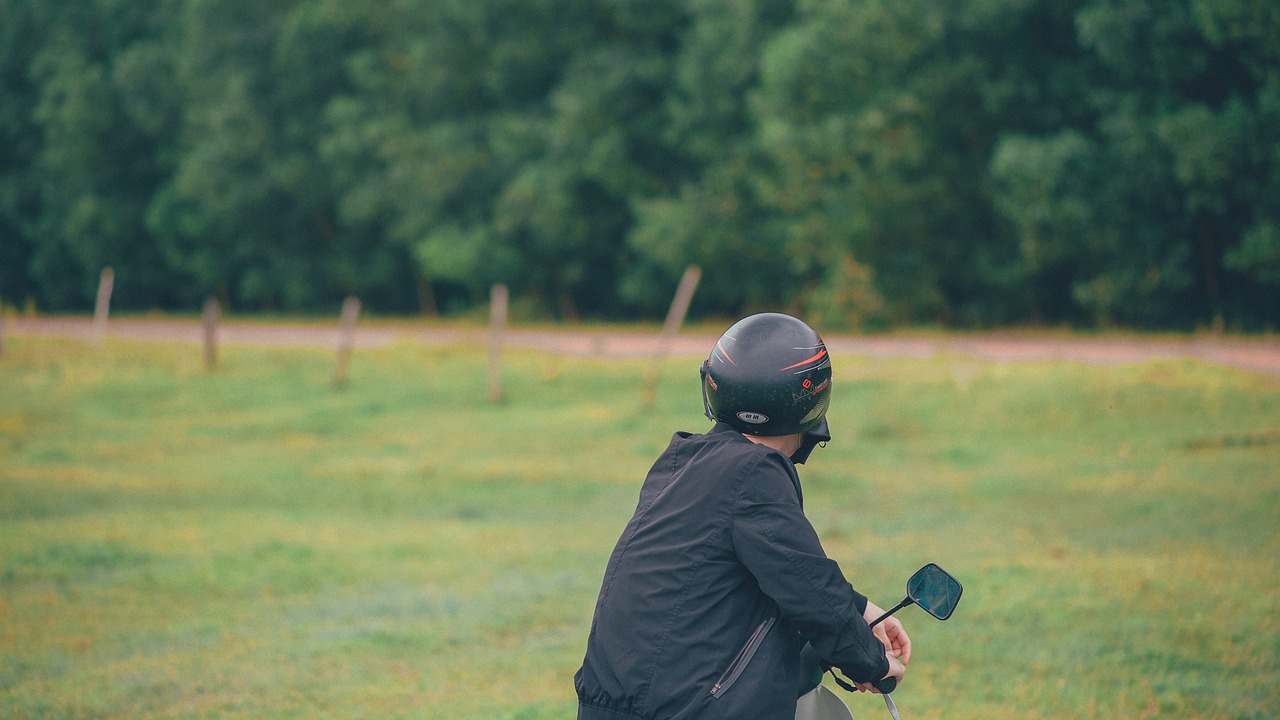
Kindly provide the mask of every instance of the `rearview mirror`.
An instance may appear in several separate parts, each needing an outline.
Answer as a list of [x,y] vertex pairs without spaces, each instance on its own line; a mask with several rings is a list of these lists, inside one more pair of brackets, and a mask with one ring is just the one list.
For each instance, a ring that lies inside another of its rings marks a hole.
[[962,585],[953,577],[934,563],[929,563],[916,572],[907,582],[907,597],[931,615],[939,620],[945,620],[949,618],[957,605],[963,590]]
[[912,604],[917,604],[932,616],[940,620],[948,619],[957,605],[963,590],[961,584],[953,577],[936,564],[928,563],[911,576],[907,584],[907,595],[900,603],[869,624],[873,627],[902,608]]

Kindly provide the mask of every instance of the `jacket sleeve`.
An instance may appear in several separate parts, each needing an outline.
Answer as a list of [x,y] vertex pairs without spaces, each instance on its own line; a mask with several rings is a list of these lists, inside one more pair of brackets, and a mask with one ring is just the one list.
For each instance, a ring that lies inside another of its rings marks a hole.
[[836,562],[826,556],[813,527],[803,513],[793,470],[779,453],[762,453],[745,468],[736,503],[733,525],[733,545],[740,560],[755,577],[762,591],[776,602],[784,619],[790,622],[827,662],[840,668],[849,678],[861,682],[877,680],[887,675],[889,667],[884,648],[862,616],[868,600],[847,582]]

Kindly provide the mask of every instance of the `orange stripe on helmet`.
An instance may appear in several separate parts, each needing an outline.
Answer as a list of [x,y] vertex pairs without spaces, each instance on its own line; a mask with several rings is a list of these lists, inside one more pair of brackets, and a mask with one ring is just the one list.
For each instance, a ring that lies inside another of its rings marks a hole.
[[825,356],[828,352],[824,348],[812,357],[794,364],[780,369],[779,372],[790,370],[815,361]]
[[716,348],[724,358],[726,360],[731,364],[737,365],[736,363],[728,354],[723,347],[721,343],[717,340]]

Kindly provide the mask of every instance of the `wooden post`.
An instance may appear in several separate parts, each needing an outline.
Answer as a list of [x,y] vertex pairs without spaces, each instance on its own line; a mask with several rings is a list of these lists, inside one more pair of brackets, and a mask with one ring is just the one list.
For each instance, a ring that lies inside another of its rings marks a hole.
[[491,328],[488,365],[489,385],[489,402],[494,403],[499,403],[503,401],[504,397],[501,385],[500,356],[502,342],[506,324],[509,295],[507,287],[502,284],[492,286],[491,295]]
[[341,314],[341,322],[337,355],[337,362],[334,383],[335,387],[342,388],[346,386],[348,365],[354,342],[354,327],[361,308],[360,300],[353,296],[348,296],[343,303]]
[[100,282],[95,305],[95,315],[93,336],[95,345],[101,348],[105,340],[111,295],[113,290],[114,276],[112,268],[108,266],[101,271]]
[[3,358],[5,323],[5,313],[6,311],[3,302],[0,302],[0,358]]
[[651,407],[655,399],[656,385],[661,364],[669,350],[672,339],[683,323],[693,295],[700,280],[701,270],[696,266],[690,266],[685,271],[679,284],[668,313],[658,345],[651,359],[643,390],[643,401],[646,408]]
[[217,325],[220,314],[220,305],[216,298],[209,296],[204,301],[202,314],[203,336],[203,358],[206,371],[211,371],[215,369],[217,362]]

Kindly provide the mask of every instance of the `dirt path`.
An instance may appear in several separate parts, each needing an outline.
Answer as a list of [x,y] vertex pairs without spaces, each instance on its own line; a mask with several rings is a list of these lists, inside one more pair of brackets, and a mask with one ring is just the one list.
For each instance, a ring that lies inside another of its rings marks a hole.
[[[1099,364],[1118,364],[1153,359],[1189,358],[1280,376],[1280,339],[1272,337],[1246,339],[1210,336],[1078,337],[1029,333],[995,333],[935,337],[826,335],[826,342],[833,352],[883,357],[930,357],[944,352],[995,360],[1068,360]],[[552,351],[579,357],[640,357],[652,354],[660,345],[658,332],[564,328],[552,330],[511,328],[505,335],[504,346]],[[218,327],[220,345],[246,344],[333,348],[338,344],[337,324],[226,321]],[[356,326],[355,347],[372,348],[406,341],[438,346],[465,344],[486,345],[489,341],[488,330],[407,322],[367,322]],[[203,342],[200,321],[163,318],[120,318],[108,322],[109,337],[143,341],[197,343]],[[87,317],[6,318],[4,331],[12,337],[53,337],[93,339],[93,320]],[[714,342],[715,334],[687,331],[670,340],[668,355],[703,356]]]

